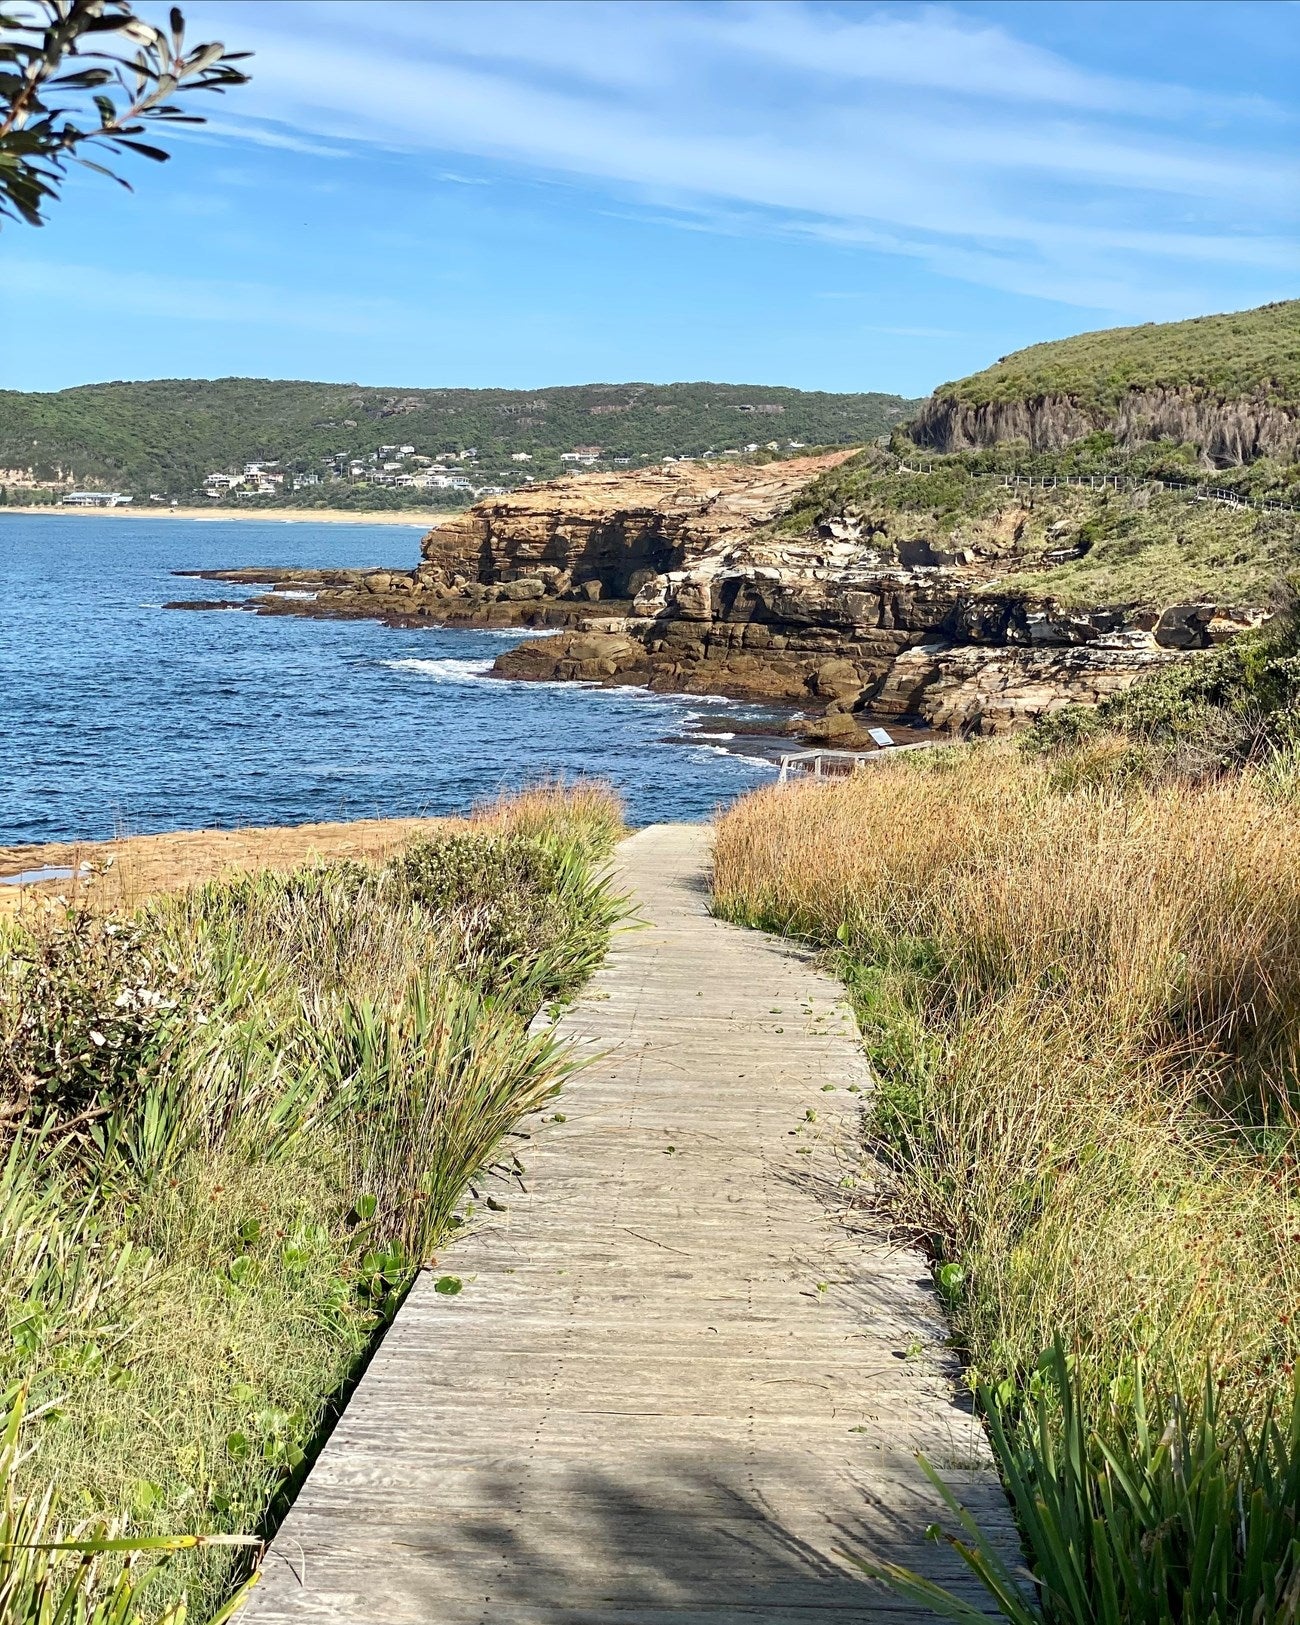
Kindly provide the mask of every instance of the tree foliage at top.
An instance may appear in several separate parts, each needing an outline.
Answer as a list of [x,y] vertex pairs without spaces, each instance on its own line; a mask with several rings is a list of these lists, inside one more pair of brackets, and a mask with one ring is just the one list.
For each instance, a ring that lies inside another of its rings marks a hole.
[[124,178],[85,153],[133,154],[155,161],[166,161],[168,152],[139,138],[150,124],[199,124],[203,118],[183,110],[174,97],[200,90],[218,92],[246,82],[247,76],[234,65],[249,53],[228,53],[219,41],[186,49],[183,14],[173,6],[166,31],[136,16],[127,0],[35,0],[18,12],[0,9],[0,216],[40,226],[74,162],[130,187]]

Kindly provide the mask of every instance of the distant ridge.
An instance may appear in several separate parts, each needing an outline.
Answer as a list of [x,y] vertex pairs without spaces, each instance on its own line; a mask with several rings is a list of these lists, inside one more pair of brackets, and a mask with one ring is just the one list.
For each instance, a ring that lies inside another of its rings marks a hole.
[[377,387],[239,378],[96,383],[53,393],[0,392],[0,470],[28,470],[43,480],[71,474],[81,483],[173,498],[193,498],[207,474],[273,458],[289,473],[320,472],[322,458],[341,452],[362,457],[389,443],[407,443],[431,457],[477,447],[486,478],[499,462],[525,451],[537,475],[559,472],[561,452],[587,444],[635,462],[759,443],[855,444],[877,437],[914,412],[918,403],[888,393],[835,394],[772,386],[702,383],[589,385],[522,390]]

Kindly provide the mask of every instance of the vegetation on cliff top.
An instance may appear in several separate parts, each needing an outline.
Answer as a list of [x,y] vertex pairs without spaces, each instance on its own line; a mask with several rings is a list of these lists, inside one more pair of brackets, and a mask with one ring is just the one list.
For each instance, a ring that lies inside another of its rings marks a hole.
[[0,469],[32,469],[43,479],[71,469],[79,481],[110,485],[139,495],[194,496],[208,472],[241,469],[247,460],[276,459],[287,472],[320,472],[321,459],[340,452],[362,457],[386,444],[411,444],[430,457],[477,447],[481,469],[495,473],[494,461],[524,451],[535,459],[534,473],[558,473],[560,452],[591,443],[640,463],[671,453],[695,454],[773,440],[842,445],[864,442],[887,432],[917,404],[888,394],[833,394],[767,386],[693,383],[667,385],[603,384],[521,391],[488,389],[374,388],[343,384],[229,378],[95,384],[48,394],[0,391]]
[[[151,901],[131,916],[77,906],[0,924],[0,1313],[11,1335],[0,1361],[0,1410],[12,1406],[20,1380],[31,1394],[19,1459],[0,1458],[0,1477],[39,1497],[48,1489],[64,1526],[122,1526],[134,1537],[213,1531],[268,1532],[344,1392],[414,1275],[460,1222],[468,1181],[492,1162],[503,1134],[557,1090],[568,1067],[550,1035],[527,1030],[533,1013],[580,982],[598,959],[620,907],[601,870],[622,823],[615,798],[598,788],[528,794],[489,810],[474,823],[410,846],[381,868],[353,861],[242,877]],[[207,1610],[229,1589],[241,1551],[216,1544],[176,1558],[148,1585],[149,1618],[181,1594]],[[19,1571],[29,1559],[13,1547],[0,1551],[0,1592],[13,1625],[46,1620]],[[96,1584],[73,1556],[56,1560],[59,1586]],[[113,1619],[136,1620],[128,1595]]]
[[1300,406],[1300,300],[1289,300],[1241,312],[1210,315],[1185,321],[1103,330],[1032,346],[1007,356],[982,372],[939,386],[936,396],[974,405],[1061,395],[1086,406],[1113,407],[1128,391],[1194,389],[1226,400],[1263,397],[1288,410]]

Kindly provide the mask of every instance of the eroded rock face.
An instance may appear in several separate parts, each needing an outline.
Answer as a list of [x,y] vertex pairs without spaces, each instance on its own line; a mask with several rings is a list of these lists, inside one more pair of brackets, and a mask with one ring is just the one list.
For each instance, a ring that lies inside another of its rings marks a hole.
[[683,463],[632,471],[625,474],[602,473],[557,480],[480,503],[465,513],[451,516],[428,533],[420,546],[425,562],[450,577],[458,573],[487,585],[509,583],[546,565],[570,577],[569,592],[589,598],[593,584],[603,598],[630,599],[663,572],[690,568],[723,545],[741,539],[784,509],[811,480],[853,454],[852,450],[820,457],[788,460],[760,467],[715,463]]
[[901,655],[871,700],[873,713],[889,718],[918,716],[935,728],[980,735],[1009,733],[1069,704],[1094,705],[1131,685],[1139,676],[1179,657],[1172,653],[1139,643],[1104,647],[995,648],[941,643],[920,646]]
[[[807,725],[808,738],[851,744],[860,731],[857,714],[920,720],[933,727],[976,733],[1005,733],[1067,703],[1094,704],[1194,645],[1172,643],[1172,636],[1211,638],[1202,605],[1166,626],[1133,625],[1121,612],[1068,613],[1051,604],[999,597],[957,572],[876,572],[874,576],[797,576],[733,566],[704,580],[667,581],[656,614],[589,621],[583,631],[528,643],[500,655],[494,668],[501,676],[639,683],[673,692],[719,692],[796,704],[824,713]],[[674,614],[678,592],[691,585],[690,615]],[[706,589],[711,616],[697,613]]]
[[1287,461],[1300,456],[1300,419],[1265,397],[1226,400],[1190,390],[1132,390],[1112,408],[1082,405],[1067,395],[1049,395],[1030,399],[973,403],[938,394],[926,401],[911,432],[918,443],[944,453],[987,448],[1009,441],[1024,441],[1034,450],[1059,450],[1099,429],[1113,430],[1120,445],[1131,447],[1145,441],[1165,439],[1196,445],[1208,460],[1219,466],[1238,466],[1268,455]]

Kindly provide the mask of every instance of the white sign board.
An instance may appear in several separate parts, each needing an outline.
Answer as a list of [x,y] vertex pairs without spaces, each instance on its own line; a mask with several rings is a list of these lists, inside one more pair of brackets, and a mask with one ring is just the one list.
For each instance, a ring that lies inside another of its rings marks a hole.
[[884,728],[872,727],[867,730],[869,736],[878,746],[885,747],[895,744],[892,737]]

